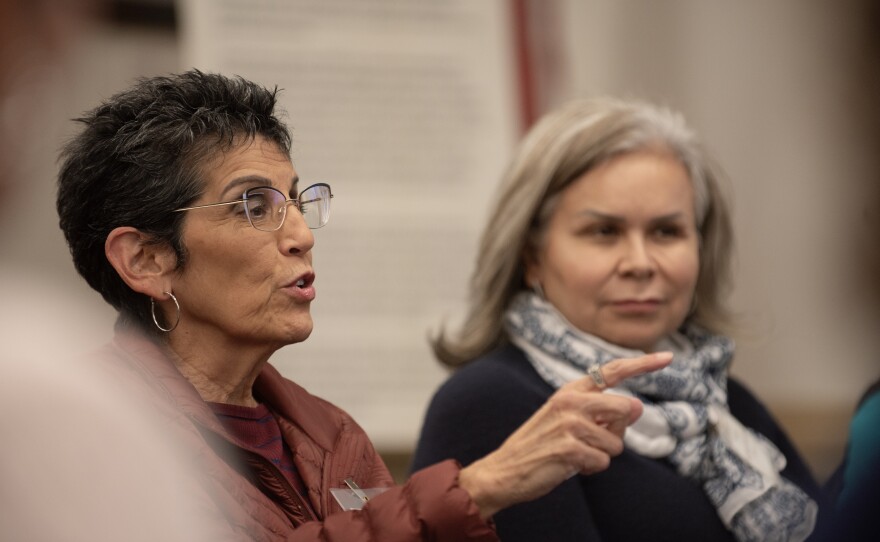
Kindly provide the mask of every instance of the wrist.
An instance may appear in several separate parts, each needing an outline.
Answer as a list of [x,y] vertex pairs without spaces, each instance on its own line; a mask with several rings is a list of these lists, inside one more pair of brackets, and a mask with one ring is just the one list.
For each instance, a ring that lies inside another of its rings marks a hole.
[[498,499],[499,493],[496,481],[486,474],[485,457],[464,468],[460,471],[458,480],[459,486],[467,492],[477,507],[482,519],[488,519],[506,506]]

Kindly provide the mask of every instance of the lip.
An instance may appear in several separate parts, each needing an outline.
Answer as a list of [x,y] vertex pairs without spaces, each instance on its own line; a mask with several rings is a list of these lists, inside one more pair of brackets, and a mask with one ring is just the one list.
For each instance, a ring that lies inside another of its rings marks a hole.
[[648,314],[656,312],[661,307],[661,300],[654,298],[648,298],[644,299],[627,299],[617,300],[610,303],[614,310],[621,313],[630,314]]
[[[282,289],[298,301],[303,302],[309,302],[315,299],[316,295],[316,291],[314,286],[315,276],[313,271],[308,271],[298,276],[283,286]],[[301,281],[303,285],[298,285]]]

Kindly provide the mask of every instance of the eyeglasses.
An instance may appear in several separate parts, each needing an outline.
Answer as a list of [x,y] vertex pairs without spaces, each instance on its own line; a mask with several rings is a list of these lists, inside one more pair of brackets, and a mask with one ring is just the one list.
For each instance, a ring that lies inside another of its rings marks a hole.
[[330,201],[333,196],[329,185],[325,183],[318,183],[310,186],[300,192],[297,198],[289,199],[280,191],[274,188],[265,186],[251,188],[244,192],[241,198],[233,201],[214,203],[176,209],[172,212],[181,212],[197,209],[229,205],[242,205],[249,223],[257,230],[270,232],[279,230],[285,221],[288,204],[295,204],[309,228],[316,229],[325,225],[329,219]]

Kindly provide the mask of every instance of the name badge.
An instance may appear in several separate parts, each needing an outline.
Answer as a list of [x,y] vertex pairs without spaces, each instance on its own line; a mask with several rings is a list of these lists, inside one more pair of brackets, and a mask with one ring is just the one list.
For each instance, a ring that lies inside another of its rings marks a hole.
[[337,502],[344,511],[353,510],[360,510],[369,500],[386,491],[389,488],[371,488],[363,489],[358,486],[351,477],[344,480],[348,487],[344,488],[330,488],[331,493]]

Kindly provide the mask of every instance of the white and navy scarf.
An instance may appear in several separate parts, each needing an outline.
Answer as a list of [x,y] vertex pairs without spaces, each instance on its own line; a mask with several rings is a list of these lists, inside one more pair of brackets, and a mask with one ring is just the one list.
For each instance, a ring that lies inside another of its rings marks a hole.
[[[694,325],[688,325],[682,331],[662,340],[657,349],[675,352],[670,366],[658,371],[631,378],[606,392],[638,397],[644,404],[643,416],[625,431],[625,447],[645,456],[666,459],[684,476],[699,483],[722,520],[739,541],[802,541],[812,532],[818,506],[803,491],[780,475],[787,460],[766,437],[745,427],[730,414],[727,403],[727,375],[734,348],[731,339],[710,333]],[[549,303],[532,292],[523,292],[516,297],[505,315],[505,326],[512,342],[522,349],[541,377],[555,388],[585,375],[588,368],[595,364],[603,365],[614,359],[641,356],[643,352],[622,348],[577,330]]]

